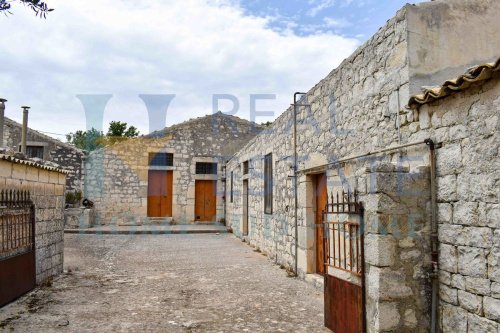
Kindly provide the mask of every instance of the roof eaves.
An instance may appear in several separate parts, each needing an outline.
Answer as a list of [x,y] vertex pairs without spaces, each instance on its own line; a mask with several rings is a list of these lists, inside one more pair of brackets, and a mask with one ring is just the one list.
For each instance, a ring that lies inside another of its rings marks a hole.
[[414,95],[409,100],[408,107],[412,109],[416,109],[421,106],[446,97],[454,93],[462,91],[473,85],[487,80],[491,78],[495,72],[500,72],[500,57],[496,61],[496,62],[479,65],[472,68],[462,75],[455,79],[445,81],[442,85],[434,87],[427,87],[423,88],[423,93]]

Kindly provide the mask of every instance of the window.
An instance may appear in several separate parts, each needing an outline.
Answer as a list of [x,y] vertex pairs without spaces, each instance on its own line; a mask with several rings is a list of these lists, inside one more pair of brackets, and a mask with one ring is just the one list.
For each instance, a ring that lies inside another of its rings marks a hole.
[[26,156],[29,158],[38,158],[43,159],[44,151],[44,147],[42,146],[27,146],[26,149]]
[[231,172],[231,176],[230,191],[230,202],[233,203],[233,172]]
[[149,153],[149,165],[152,166],[173,166],[173,154],[169,153]]
[[273,177],[272,158],[272,154],[267,154],[264,159],[264,214],[272,214],[273,208]]
[[243,161],[243,174],[246,175],[248,174],[249,170],[249,161],[245,161],[244,163]]
[[196,165],[196,174],[211,174],[216,175],[217,173],[217,163],[213,163],[197,162]]

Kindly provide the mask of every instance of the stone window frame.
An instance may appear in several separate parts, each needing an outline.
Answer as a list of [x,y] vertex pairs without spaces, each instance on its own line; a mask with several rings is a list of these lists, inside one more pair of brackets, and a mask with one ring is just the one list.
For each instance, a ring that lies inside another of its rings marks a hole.
[[[49,158],[49,143],[41,141],[27,141],[26,143],[26,147],[42,147],[43,149],[43,160],[48,160]],[[20,153],[21,149],[21,143],[19,143],[18,146],[18,150]]]
[[273,214],[273,158],[272,153],[269,153],[264,156],[264,183],[263,181],[264,187],[264,213],[269,215]]

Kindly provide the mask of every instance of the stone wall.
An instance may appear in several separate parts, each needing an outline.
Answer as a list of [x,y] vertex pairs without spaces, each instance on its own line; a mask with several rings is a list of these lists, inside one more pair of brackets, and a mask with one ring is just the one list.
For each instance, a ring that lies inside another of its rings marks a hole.
[[421,107],[417,124],[420,131],[410,135],[414,138],[429,136],[444,144],[437,152],[438,213],[440,250],[440,287],[441,313],[443,332],[494,332],[499,328],[500,316],[500,161],[499,153],[500,145],[500,75],[498,75],[481,87],[477,87],[439,102]]
[[[92,152],[85,163],[85,196],[94,202],[97,215],[97,223],[108,224],[139,224],[148,223],[147,214],[148,170],[173,170],[173,221],[181,224],[194,222],[195,181],[205,179],[217,180],[217,220],[224,219],[224,162],[261,130],[256,124],[234,117],[218,113],[213,115],[195,119],[146,136],[129,140]],[[155,152],[173,153],[174,158],[173,167],[149,167],[148,155]],[[195,175],[196,162],[218,162],[218,175]]]
[[[233,202],[227,202],[227,220],[236,235],[292,271],[297,260],[298,275],[306,278],[317,270],[315,266],[315,227],[314,174],[327,172],[329,194],[342,189],[357,189],[365,206],[366,238],[367,328],[369,332],[428,331],[430,326],[430,274],[432,270],[430,251],[430,201],[429,152],[423,141],[429,138],[443,144],[437,153],[438,191],[441,251],[440,294],[440,317],[444,332],[477,332],[498,330],[498,246],[497,237],[499,172],[498,153],[498,126],[499,96],[497,79],[483,87],[438,103],[432,113],[427,105],[419,111],[406,109],[411,87],[426,69],[414,62],[414,56],[427,49],[425,38],[416,41],[413,29],[416,9],[420,17],[435,17],[438,13],[460,17],[467,13],[471,20],[456,22],[461,37],[466,40],[486,37],[475,29],[467,30],[467,25],[478,21],[496,23],[495,15],[478,10],[468,10],[472,2],[453,2],[452,13],[442,13],[444,1],[436,1],[422,6],[406,6],[357,51],[308,92],[299,103],[310,105],[297,107],[298,183],[297,245],[295,235],[293,161],[293,109],[288,109],[274,122],[273,126],[252,140],[227,163],[228,191],[231,187],[229,174],[233,174]],[[264,155],[273,154],[273,214],[264,214]],[[449,69],[463,73],[470,62],[480,58],[475,51],[459,49],[460,57],[449,57]],[[243,180],[249,182],[249,235],[243,233]],[[383,154],[369,154],[374,151],[407,143],[422,143],[411,148],[399,149]],[[250,171],[248,176],[242,174],[242,163],[249,160]],[[358,155],[366,155],[341,164],[336,161]],[[434,73],[444,74],[437,67],[425,73],[430,76]],[[491,43],[488,47],[500,52],[499,43]],[[496,5],[491,1],[478,1],[482,5]],[[439,23],[433,34],[440,35]],[[492,58],[489,53],[484,55],[486,60]]]
[[53,168],[42,167],[33,163],[22,161],[14,162],[0,159],[0,188],[7,189],[29,190],[35,206],[36,278],[37,284],[42,284],[63,271],[64,229],[64,211],[66,175],[65,171],[61,171]]
[[[44,148],[43,159],[55,163],[69,172],[67,176],[66,190],[70,191],[81,190],[82,164],[84,153],[82,150],[36,131],[28,128],[27,141],[27,146],[39,146]],[[4,145],[17,153],[21,144],[21,137],[22,125],[8,118],[5,118],[4,131]]]

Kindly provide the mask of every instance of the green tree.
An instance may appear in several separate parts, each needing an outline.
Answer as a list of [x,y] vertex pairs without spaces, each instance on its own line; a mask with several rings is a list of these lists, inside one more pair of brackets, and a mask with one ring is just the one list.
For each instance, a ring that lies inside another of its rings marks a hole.
[[54,9],[48,7],[46,3],[39,0],[0,0],[0,12],[11,14],[12,3],[18,3],[22,4],[27,7],[32,9],[35,13],[35,15],[45,19],[48,13],[54,10]]
[[104,136],[102,132],[93,128],[90,130],[85,131],[79,130],[73,133],[70,133],[66,135],[67,142],[74,145],[78,148],[86,150],[91,151],[95,150],[103,146],[103,140]]
[[109,137],[137,137],[139,134],[136,127],[132,126],[128,127],[128,124],[125,122],[116,121],[112,121],[109,126],[109,129],[107,135]]
[[90,130],[84,131],[80,130],[73,133],[73,132],[66,135],[67,142],[74,145],[78,148],[90,151],[95,150],[109,144],[112,144],[123,141],[129,138],[136,137],[140,134],[136,127],[132,126],[128,126],[127,122],[113,121],[109,125],[108,131],[106,135],[99,131],[93,128]]

